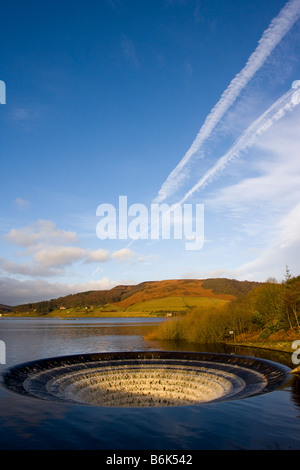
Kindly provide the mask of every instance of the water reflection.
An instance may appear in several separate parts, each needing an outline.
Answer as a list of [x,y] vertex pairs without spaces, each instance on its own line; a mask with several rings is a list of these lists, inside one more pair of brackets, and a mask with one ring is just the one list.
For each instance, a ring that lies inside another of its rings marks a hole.
[[[300,388],[299,377],[293,376],[291,382],[283,389],[263,396],[226,403],[205,405],[198,409],[181,407],[148,410],[144,409],[131,411],[119,408],[117,413],[112,409],[61,405],[18,396],[0,389],[0,449],[7,449],[77,449],[200,449],[265,449],[274,447],[300,449]],[[3,317],[0,321],[0,339],[6,343],[7,365],[0,365],[0,372],[5,368],[18,363],[54,356],[92,352],[150,350],[165,350],[217,352],[265,358],[291,367],[291,354],[225,345],[220,346],[188,344],[184,342],[148,341],[145,336],[160,319],[123,319],[119,318],[78,320],[36,319],[10,319]]]
[[70,354],[127,350],[143,350],[151,347],[144,337],[161,320],[154,318],[145,319],[133,318],[71,319],[70,320],[50,319],[9,319],[1,318],[0,325],[0,339],[6,342],[7,364],[9,365],[41,358]]
[[[250,347],[243,347],[239,345],[230,344],[204,344],[190,343],[183,341],[169,341],[165,340],[163,341],[151,341],[153,349],[154,348],[166,350],[210,352],[215,353],[234,354],[244,356],[250,356],[270,360],[284,365],[292,369],[295,367],[292,362],[291,353]],[[289,392],[291,399],[298,409],[300,410],[300,375],[291,375],[291,380],[283,387],[286,392]]]

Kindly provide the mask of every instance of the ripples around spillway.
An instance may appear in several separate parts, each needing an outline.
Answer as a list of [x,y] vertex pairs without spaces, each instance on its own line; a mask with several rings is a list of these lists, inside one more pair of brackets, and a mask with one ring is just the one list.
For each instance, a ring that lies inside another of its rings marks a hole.
[[107,407],[156,407],[198,405],[204,403],[240,399],[269,392],[288,382],[290,369],[280,364],[265,360],[249,357],[232,355],[192,352],[147,351],[149,352],[127,352],[72,355],[39,360],[15,366],[5,371],[2,376],[2,386],[13,392],[34,398],[59,402]]

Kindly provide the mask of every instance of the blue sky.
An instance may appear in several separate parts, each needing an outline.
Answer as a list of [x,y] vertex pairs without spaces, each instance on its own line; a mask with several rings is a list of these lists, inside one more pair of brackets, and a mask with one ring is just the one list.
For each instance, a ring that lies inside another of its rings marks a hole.
[[[269,276],[282,280],[287,264],[294,275],[300,274],[300,165],[299,161],[300,127],[299,85],[300,75],[300,0],[255,0],[251,2],[211,0],[71,0],[44,2],[15,0],[1,6],[0,77],[6,84],[6,104],[0,104],[1,200],[0,227],[0,302],[11,305],[51,298],[85,290],[109,288],[121,283],[134,284],[147,280],[219,277],[265,281]],[[118,197],[127,195],[129,205],[139,203],[149,207],[153,202],[204,204],[204,244],[201,250],[187,251],[183,240],[138,240],[131,244],[126,240],[101,240],[96,236],[97,207],[104,202],[118,206]]]

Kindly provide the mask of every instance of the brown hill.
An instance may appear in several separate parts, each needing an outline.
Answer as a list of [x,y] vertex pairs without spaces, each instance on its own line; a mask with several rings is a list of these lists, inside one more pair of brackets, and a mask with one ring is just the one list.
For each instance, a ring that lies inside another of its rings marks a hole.
[[210,288],[204,288],[202,280],[194,280],[172,280],[145,282],[133,288],[123,295],[121,301],[114,303],[120,307],[126,308],[136,303],[144,301],[168,297],[180,297],[184,296],[189,297],[202,297],[215,298],[225,300],[231,300],[236,297],[236,296],[223,292],[221,293],[215,292]]
[[220,278],[222,279],[208,279],[204,280],[192,279],[149,281],[143,282],[137,285],[120,285],[108,290],[94,291],[90,291],[73,294],[46,301],[17,306],[13,309],[18,312],[27,311],[47,312],[62,307],[66,308],[92,306],[103,306],[108,304],[117,306],[122,308],[126,308],[138,302],[168,297],[198,297],[213,298],[223,300],[230,300],[246,294],[262,283],[255,282],[241,281]]
[[81,293],[73,294],[58,298],[55,302],[60,306],[65,306],[69,308],[73,307],[89,305],[103,305],[108,303],[113,304],[121,300],[123,296],[131,291],[132,286],[120,285],[108,290],[90,291],[83,292]]
[[3,313],[12,311],[13,307],[1,304],[0,305],[0,313]]

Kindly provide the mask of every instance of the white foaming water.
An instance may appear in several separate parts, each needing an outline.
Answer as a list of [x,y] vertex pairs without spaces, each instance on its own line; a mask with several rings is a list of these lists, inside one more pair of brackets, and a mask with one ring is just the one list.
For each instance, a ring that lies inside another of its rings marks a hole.
[[[86,369],[75,372],[67,373],[48,382],[46,387],[48,392],[56,397],[85,404],[115,407],[131,407],[182,406],[213,401],[221,398],[225,399],[238,393],[245,389],[246,384],[243,379],[230,372],[203,367],[168,365],[129,365],[103,367],[103,363],[99,368]],[[266,383],[261,374],[257,374],[257,378],[255,390],[262,389]]]
[[[94,405],[109,406],[175,406],[207,402],[228,395],[234,389],[244,389],[244,381],[238,380],[232,375],[221,373],[217,374],[211,370],[206,370],[201,372],[186,368],[185,370],[179,368],[143,367],[134,368],[126,367],[121,369],[116,368],[87,372],[62,379],[58,389],[60,396],[64,396],[77,401]],[[54,379],[47,391],[51,391],[51,385],[58,385]]]

